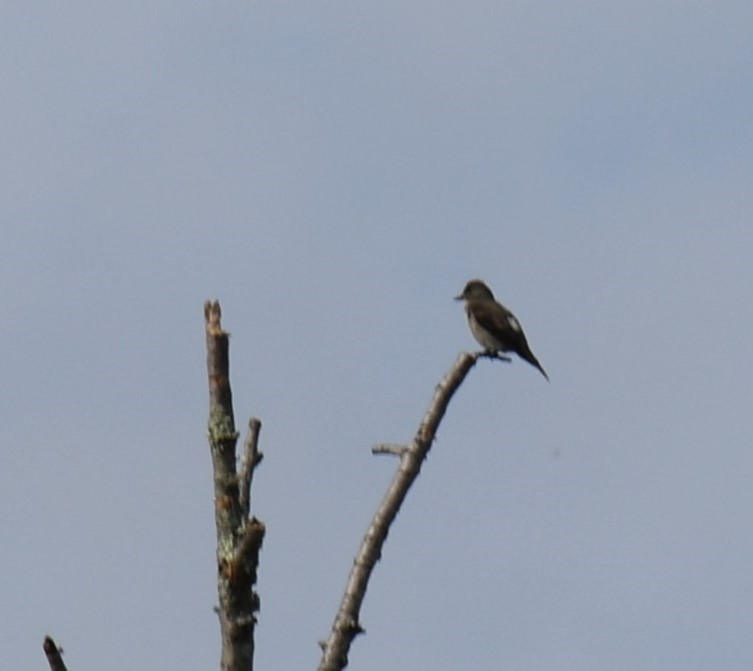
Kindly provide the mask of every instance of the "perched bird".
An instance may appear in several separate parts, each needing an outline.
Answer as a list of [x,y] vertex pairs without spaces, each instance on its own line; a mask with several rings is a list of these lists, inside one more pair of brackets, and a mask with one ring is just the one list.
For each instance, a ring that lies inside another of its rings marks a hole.
[[461,294],[454,299],[464,301],[470,330],[480,345],[490,354],[512,351],[538,369],[548,381],[548,376],[530,349],[519,321],[507,308],[495,300],[492,292],[483,281],[476,279],[468,282]]

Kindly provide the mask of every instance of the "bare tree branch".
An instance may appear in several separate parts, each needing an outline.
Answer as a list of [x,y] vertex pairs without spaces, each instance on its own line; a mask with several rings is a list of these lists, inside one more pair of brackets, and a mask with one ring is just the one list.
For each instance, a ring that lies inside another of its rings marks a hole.
[[250,493],[253,476],[256,466],[263,460],[263,454],[258,449],[259,434],[261,429],[261,421],[256,418],[251,418],[249,422],[249,428],[246,441],[244,447],[244,455],[240,466],[239,483],[239,492],[240,502],[243,513],[247,516],[250,514]]
[[[208,434],[213,465],[217,540],[219,615],[222,640],[221,671],[253,671],[255,613],[259,607],[259,599],[254,589],[260,552],[265,530],[264,524],[249,515],[251,473],[255,465],[252,457],[250,471],[244,467],[241,477],[244,494],[242,498],[236,467],[235,449],[238,437],[235,425],[229,376],[229,335],[221,329],[221,308],[217,301],[204,303],[205,316],[209,394],[209,411]],[[258,438],[257,427],[254,449]]]
[[43,643],[43,648],[47,658],[51,671],[67,671],[66,666],[62,659],[62,648],[59,648],[51,637],[46,636]]
[[391,483],[367,530],[351,571],[346,588],[328,640],[322,643],[323,652],[318,671],[339,671],[347,665],[350,646],[355,637],[364,631],[359,621],[360,610],[372,571],[379,558],[390,527],[398,512],[411,486],[415,480],[435,438],[437,430],[451,399],[480,356],[489,356],[482,352],[461,354],[437,387],[428,409],[410,445],[404,448],[392,445],[381,445],[374,447],[374,452],[394,454],[400,457],[400,463]]

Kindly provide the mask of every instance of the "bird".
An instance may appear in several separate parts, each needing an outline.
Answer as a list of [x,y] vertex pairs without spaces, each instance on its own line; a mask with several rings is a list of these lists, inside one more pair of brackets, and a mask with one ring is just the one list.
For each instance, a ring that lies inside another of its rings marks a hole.
[[482,280],[474,279],[467,282],[462,293],[454,299],[464,301],[469,325],[472,334],[488,355],[495,355],[499,352],[513,352],[538,369],[548,382],[547,374],[531,350],[520,323],[513,313],[495,299],[493,293]]

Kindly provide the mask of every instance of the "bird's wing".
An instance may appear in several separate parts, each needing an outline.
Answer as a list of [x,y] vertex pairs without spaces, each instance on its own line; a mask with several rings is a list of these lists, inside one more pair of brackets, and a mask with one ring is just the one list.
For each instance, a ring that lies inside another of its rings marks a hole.
[[474,317],[481,327],[494,334],[495,338],[503,344],[506,350],[513,351],[538,369],[548,381],[548,376],[528,345],[527,340],[520,323],[514,315],[502,305],[496,302],[483,302],[474,306]]
[[499,303],[490,301],[484,301],[474,305],[474,315],[480,326],[499,337],[503,336],[510,341],[511,346],[521,341],[525,342],[525,338],[521,325],[517,319],[512,313]]

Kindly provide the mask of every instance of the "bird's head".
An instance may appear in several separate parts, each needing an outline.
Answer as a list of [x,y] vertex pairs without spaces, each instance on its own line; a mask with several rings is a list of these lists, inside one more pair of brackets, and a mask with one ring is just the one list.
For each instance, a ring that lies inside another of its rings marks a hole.
[[484,282],[478,279],[468,281],[461,294],[455,297],[455,300],[465,300],[482,299],[495,300],[492,292]]

